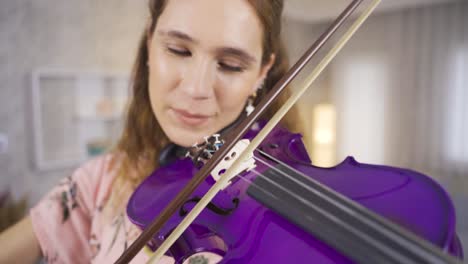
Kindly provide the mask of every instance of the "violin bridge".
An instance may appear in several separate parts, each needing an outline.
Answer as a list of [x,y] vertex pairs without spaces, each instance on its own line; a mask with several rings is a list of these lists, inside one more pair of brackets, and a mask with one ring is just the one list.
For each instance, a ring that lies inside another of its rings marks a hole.
[[[218,181],[222,176],[232,165],[240,156],[241,153],[246,149],[250,142],[248,139],[243,139],[236,143],[236,144],[220,163],[215,167],[211,173],[211,175],[215,181]],[[252,152],[244,155],[244,159],[239,167],[234,172],[232,178],[227,182],[226,186],[223,186],[223,189],[231,184],[231,180],[236,176],[245,171],[249,171],[256,167],[255,161]]]

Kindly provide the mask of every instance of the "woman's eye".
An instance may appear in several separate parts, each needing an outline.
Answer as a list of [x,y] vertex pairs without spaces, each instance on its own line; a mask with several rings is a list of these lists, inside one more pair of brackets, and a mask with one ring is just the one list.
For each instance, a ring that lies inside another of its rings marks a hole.
[[167,47],[167,48],[169,52],[178,56],[184,57],[188,57],[191,56],[191,52],[189,50],[178,48],[171,47]]
[[242,66],[232,65],[223,62],[219,62],[218,64],[220,69],[224,71],[233,72],[240,72],[244,71],[244,68]]

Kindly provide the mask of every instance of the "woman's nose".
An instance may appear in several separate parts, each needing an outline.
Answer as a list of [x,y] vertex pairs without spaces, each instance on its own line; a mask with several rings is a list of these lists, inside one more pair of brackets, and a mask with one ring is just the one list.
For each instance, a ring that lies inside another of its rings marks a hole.
[[180,88],[189,96],[193,99],[200,100],[208,99],[214,95],[214,89],[215,71],[210,61],[206,59],[200,59],[197,61],[193,61],[184,73],[184,75],[180,84]]

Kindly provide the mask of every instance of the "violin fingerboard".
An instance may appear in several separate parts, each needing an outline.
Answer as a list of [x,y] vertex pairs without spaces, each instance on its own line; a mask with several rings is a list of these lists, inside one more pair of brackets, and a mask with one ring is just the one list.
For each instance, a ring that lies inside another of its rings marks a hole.
[[337,196],[336,192],[324,187],[319,183],[307,176],[281,165],[275,167],[268,170],[261,175],[257,176],[247,190],[248,195],[271,210],[280,215],[309,234],[329,245],[345,256],[359,263],[370,264],[379,263],[383,264],[410,263],[456,263],[451,261],[443,260],[429,252],[420,249],[417,244],[399,243],[405,238],[389,239],[382,230],[388,231],[384,225],[379,225],[378,220],[370,219],[374,227],[369,226],[369,219],[362,220],[362,207],[355,211],[353,207],[347,207],[350,202],[342,203],[336,200]]

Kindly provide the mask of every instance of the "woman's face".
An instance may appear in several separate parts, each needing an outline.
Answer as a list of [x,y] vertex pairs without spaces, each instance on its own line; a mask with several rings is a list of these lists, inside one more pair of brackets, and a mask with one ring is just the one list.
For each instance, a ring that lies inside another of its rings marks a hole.
[[190,146],[217,132],[234,121],[244,109],[247,100],[261,84],[274,60],[273,55],[268,65],[261,65],[263,29],[255,11],[247,1],[243,0],[222,1],[218,0],[169,0],[148,42],[149,54],[149,90],[152,109],[160,125],[171,141],[182,146]]

